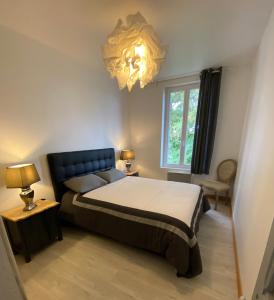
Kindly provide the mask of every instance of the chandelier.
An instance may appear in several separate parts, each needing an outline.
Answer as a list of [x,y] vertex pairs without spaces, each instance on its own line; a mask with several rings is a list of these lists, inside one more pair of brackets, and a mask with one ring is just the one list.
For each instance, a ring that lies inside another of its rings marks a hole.
[[165,57],[165,49],[160,44],[158,38],[151,25],[148,24],[143,16],[139,12],[134,15],[129,15],[126,20],[126,24],[125,26],[120,18],[113,32],[109,35],[106,43],[103,47],[103,56],[106,67],[111,76],[117,78],[118,84],[120,89],[127,87],[130,92],[135,83],[139,80],[141,88],[144,88],[158,73],[160,69],[160,65],[163,61]]

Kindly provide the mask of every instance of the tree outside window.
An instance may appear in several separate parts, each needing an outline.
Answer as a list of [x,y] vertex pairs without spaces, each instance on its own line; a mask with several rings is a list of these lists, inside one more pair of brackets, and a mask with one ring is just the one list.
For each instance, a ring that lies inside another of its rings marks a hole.
[[198,102],[199,90],[199,84],[191,84],[177,87],[167,88],[165,92],[164,118],[162,142],[162,159],[161,166],[171,168],[190,169],[193,149],[193,145]]

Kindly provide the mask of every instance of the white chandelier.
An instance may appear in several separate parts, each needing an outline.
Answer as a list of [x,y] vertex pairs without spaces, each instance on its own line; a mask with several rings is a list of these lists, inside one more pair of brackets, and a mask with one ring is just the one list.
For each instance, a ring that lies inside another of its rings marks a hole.
[[143,88],[157,75],[160,69],[160,65],[163,61],[165,57],[165,49],[161,46],[157,37],[151,25],[148,24],[142,15],[139,12],[134,15],[129,15],[126,20],[126,24],[125,26],[120,18],[113,32],[109,35],[106,43],[103,47],[103,56],[107,70],[108,70],[112,77],[116,77],[118,82],[119,88],[123,90],[127,85],[129,92],[138,79],[140,82],[140,87]]

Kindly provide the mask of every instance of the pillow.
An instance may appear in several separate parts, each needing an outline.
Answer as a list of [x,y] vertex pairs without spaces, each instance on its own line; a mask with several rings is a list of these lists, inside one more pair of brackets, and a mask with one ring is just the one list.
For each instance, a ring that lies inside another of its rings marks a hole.
[[110,183],[116,181],[125,177],[127,176],[122,172],[117,169],[113,168],[112,169],[105,171],[96,173],[97,176],[99,176],[105,180]]
[[105,185],[107,184],[107,181],[93,174],[89,174],[81,176],[73,177],[65,181],[64,184],[67,187],[71,190],[77,193],[85,193]]

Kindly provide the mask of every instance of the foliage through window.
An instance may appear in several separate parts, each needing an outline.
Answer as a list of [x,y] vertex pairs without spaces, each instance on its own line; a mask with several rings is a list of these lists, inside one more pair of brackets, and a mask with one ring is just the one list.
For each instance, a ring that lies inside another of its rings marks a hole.
[[165,93],[163,119],[162,151],[161,166],[165,167],[186,169],[190,169],[192,156],[195,128],[199,91],[199,84],[190,84],[177,87],[166,88]]

